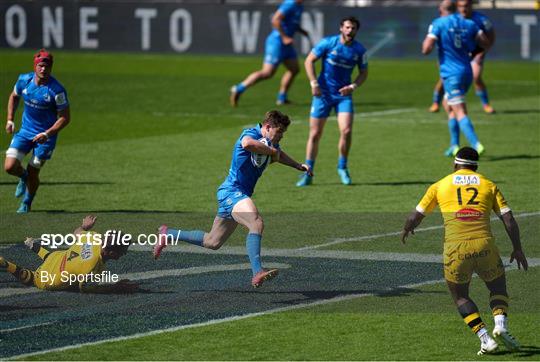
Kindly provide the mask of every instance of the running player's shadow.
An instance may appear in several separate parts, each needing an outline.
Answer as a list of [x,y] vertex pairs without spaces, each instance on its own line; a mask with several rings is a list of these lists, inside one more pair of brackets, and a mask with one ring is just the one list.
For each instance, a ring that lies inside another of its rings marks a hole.
[[489,162],[493,162],[509,160],[526,160],[539,159],[540,155],[518,154],[520,155],[513,155],[493,156],[483,156],[482,159]]
[[513,352],[506,350],[500,350],[490,354],[492,355],[496,355],[500,356],[507,355],[511,355],[514,357],[529,357],[537,355],[540,355],[540,347],[531,345],[525,345],[521,346],[519,351]]
[[51,306],[45,305],[33,306],[7,305],[0,305],[0,312],[6,312],[22,310],[23,311],[33,310],[48,309],[58,309],[62,307],[57,305],[56,306],[52,305]]
[[[51,181],[43,181],[45,182],[40,182],[40,185],[54,186],[69,185],[112,185],[116,183],[112,182],[92,181],[57,181],[59,182]],[[0,185],[17,185],[18,181],[1,181]]]
[[408,296],[412,294],[447,294],[446,290],[437,291],[416,289],[403,287],[395,287],[395,288],[375,294],[375,296],[380,297],[391,297]]
[[497,110],[497,113],[504,114],[523,114],[540,113],[540,110],[536,109],[514,109],[510,110]]

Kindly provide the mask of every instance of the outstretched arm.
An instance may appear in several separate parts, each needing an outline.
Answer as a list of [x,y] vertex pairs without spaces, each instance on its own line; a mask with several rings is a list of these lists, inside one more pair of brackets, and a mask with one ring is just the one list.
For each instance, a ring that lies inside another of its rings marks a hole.
[[406,221],[403,230],[401,234],[401,241],[404,245],[409,234],[410,232],[413,236],[414,234],[414,229],[418,226],[419,226],[425,216],[421,213],[416,210],[414,210],[409,216]]
[[248,150],[246,151],[253,152],[259,154],[269,155],[273,157],[277,157],[279,150],[273,147],[268,146],[265,144],[248,136],[244,136],[241,143],[243,149]]
[[74,234],[77,235],[82,234],[92,229],[96,221],[97,217],[93,215],[87,215],[83,220],[81,226],[74,230]]
[[520,238],[520,234],[519,227],[511,211],[504,214],[500,217],[504,225],[506,231],[508,235],[511,240],[513,246],[513,250],[510,259],[511,264],[515,258],[518,268],[521,269],[522,265],[524,270],[528,270],[528,263],[522,249]]
[[20,97],[13,91],[10,95],[8,102],[7,113],[7,120],[5,129],[8,134],[12,134],[14,132],[15,128],[14,119],[15,113],[19,103]]
[[307,173],[311,176],[313,176],[313,174],[311,168],[307,165],[298,163],[298,162],[293,159],[283,151],[280,151],[279,158],[278,162],[296,169],[300,171],[303,171]]

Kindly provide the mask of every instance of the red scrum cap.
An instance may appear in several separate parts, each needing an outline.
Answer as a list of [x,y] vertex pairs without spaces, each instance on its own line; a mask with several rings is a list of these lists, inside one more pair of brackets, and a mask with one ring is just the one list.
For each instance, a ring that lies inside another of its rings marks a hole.
[[54,65],[53,64],[53,55],[42,48],[34,55],[34,67],[38,64],[44,62],[42,63],[46,63],[50,66]]

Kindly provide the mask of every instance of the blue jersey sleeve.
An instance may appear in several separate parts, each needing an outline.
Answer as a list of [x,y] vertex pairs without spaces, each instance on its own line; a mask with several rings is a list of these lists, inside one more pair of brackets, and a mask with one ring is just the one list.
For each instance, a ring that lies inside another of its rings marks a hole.
[[260,138],[258,132],[253,128],[249,129],[247,129],[243,131],[239,139],[239,141],[242,141],[244,137],[248,137],[257,140]]
[[327,52],[330,48],[330,43],[329,38],[323,38],[312,50],[311,52],[318,58],[320,58],[327,53]]
[[362,49],[362,51],[360,55],[358,63],[359,69],[364,70],[368,68],[368,58],[367,51],[364,49]]
[[28,78],[29,78],[28,74],[20,74],[17,80],[13,89],[16,95],[21,96],[24,88],[28,82]]
[[436,21],[439,19],[437,19],[433,21],[428,30],[428,32],[427,36],[435,39],[439,39],[442,31],[440,22]]
[[475,12],[474,14],[473,12],[473,19],[480,29],[486,32],[489,32],[493,30],[493,25],[489,18],[486,16],[480,13]]
[[69,107],[69,103],[66,90],[62,87],[63,88],[57,88],[53,90],[54,98],[57,110],[63,110]]

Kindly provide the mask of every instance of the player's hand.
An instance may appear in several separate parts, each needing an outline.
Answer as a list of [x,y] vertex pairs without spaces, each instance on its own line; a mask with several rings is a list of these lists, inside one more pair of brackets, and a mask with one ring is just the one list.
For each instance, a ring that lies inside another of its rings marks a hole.
[[352,94],[355,89],[356,88],[352,85],[348,85],[339,89],[339,92],[341,96],[347,96],[351,94]]
[[92,229],[96,221],[97,217],[93,215],[86,215],[88,216],[84,217],[82,223],[81,228],[87,231]]
[[317,96],[317,97],[322,95],[322,94],[321,90],[319,86],[314,86],[316,87],[312,87],[311,90],[313,96]]
[[34,137],[32,141],[36,143],[42,144],[46,142],[49,138],[49,135],[45,132],[41,132]]
[[406,243],[406,240],[409,235],[409,232],[412,235],[414,235],[414,230],[410,230],[404,229],[403,230],[401,234],[401,243],[404,244]]
[[528,263],[526,258],[522,250],[514,250],[511,255],[510,258],[510,263],[512,263],[515,259],[519,270],[522,266],[525,271],[528,270]]
[[294,39],[291,37],[284,35],[282,37],[282,41],[283,45],[291,45],[293,43]]
[[310,166],[305,164],[301,164],[298,169],[301,171],[303,171],[309,175],[309,176],[313,176],[313,174],[312,170]]
[[121,293],[132,293],[138,290],[139,288],[139,284],[134,282],[132,282],[128,279],[122,279],[115,284],[115,291]]
[[6,131],[8,134],[12,134],[13,133],[15,129],[15,125],[13,121],[7,121],[6,124],[6,128],[5,126]]
[[281,153],[279,149],[275,148],[272,147],[272,150],[275,151],[271,156],[271,161],[272,163],[277,162],[279,162]]

